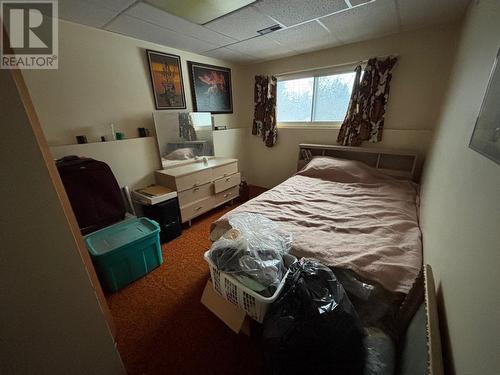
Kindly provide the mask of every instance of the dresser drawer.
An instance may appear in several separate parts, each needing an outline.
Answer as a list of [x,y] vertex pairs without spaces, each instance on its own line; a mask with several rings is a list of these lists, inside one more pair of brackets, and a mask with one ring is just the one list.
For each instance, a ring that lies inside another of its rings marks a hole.
[[203,213],[208,211],[214,207],[214,196],[201,200],[189,205],[180,208],[181,214],[182,222],[185,222]]
[[211,182],[212,175],[210,169],[204,169],[206,170],[201,170],[191,174],[180,176],[176,178],[176,186],[178,192],[186,190],[203,185],[207,183]]
[[217,193],[221,192],[235,186],[239,185],[240,181],[241,174],[240,173],[236,173],[229,176],[214,181],[214,192]]
[[238,167],[237,162],[233,162],[235,163],[232,163],[217,167],[212,168],[212,180],[216,180],[234,174],[238,172]]
[[178,195],[179,204],[181,208],[188,205],[200,200],[207,198],[213,195],[213,183],[209,183],[200,186],[179,192]]
[[215,195],[215,205],[213,206],[217,206],[237,197],[238,197],[239,193],[239,186],[235,186],[231,188],[230,188]]

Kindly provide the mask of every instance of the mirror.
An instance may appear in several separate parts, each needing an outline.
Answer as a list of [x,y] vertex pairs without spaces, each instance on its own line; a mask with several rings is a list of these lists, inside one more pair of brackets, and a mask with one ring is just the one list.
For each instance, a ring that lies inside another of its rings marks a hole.
[[154,111],[153,116],[155,126],[156,134],[162,167],[166,168],[200,159],[205,156],[208,157],[214,156],[212,121],[211,113],[207,112],[177,112],[173,113],[160,111]]

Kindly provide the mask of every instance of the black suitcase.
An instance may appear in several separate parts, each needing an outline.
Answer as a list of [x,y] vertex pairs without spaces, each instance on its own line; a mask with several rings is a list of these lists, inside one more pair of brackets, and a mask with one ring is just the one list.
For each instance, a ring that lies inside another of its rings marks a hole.
[[115,223],[123,219],[125,215],[126,211],[120,188],[109,166],[103,162],[88,158],[81,158],[77,156],[68,156],[61,159],[57,160],[56,165],[77,220],[82,234],[87,234]]

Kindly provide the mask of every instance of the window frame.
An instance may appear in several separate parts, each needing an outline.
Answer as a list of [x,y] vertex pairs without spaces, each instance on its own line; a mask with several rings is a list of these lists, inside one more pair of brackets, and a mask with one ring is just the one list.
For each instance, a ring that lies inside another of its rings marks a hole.
[[[317,78],[325,76],[338,75],[348,73],[354,73],[355,67],[361,63],[350,64],[341,65],[316,69],[299,71],[295,72],[276,75],[278,82],[303,78],[314,78],[313,83],[313,93],[311,111],[311,121],[291,121],[281,122],[277,121],[277,127],[280,128],[307,129],[339,129],[341,126],[343,121],[313,121],[316,109],[315,103],[317,95],[317,87],[318,89]],[[363,69],[365,64],[361,64]]]

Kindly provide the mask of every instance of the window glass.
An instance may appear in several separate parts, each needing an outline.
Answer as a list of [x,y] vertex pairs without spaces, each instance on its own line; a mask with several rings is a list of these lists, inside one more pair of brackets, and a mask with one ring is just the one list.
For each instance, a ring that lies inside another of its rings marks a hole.
[[354,71],[346,73],[323,76],[278,81],[277,86],[277,122],[342,122],[347,111],[355,77]]
[[355,72],[342,74],[318,77],[316,82],[317,86],[316,93],[315,102],[314,121],[343,121],[347,111],[352,91],[355,76]]
[[311,121],[314,78],[310,77],[308,78],[304,78],[292,80],[278,81],[277,86],[277,122],[309,122]]

